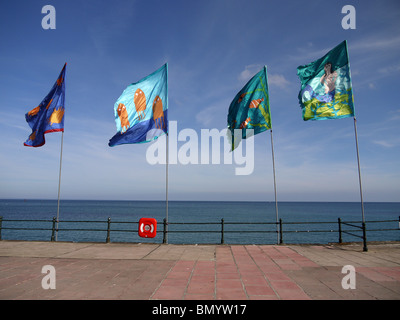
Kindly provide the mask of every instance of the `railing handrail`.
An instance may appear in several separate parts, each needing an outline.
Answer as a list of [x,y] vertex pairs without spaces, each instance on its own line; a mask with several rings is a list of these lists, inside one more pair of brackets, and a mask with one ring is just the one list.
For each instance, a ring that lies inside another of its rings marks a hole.
[[[231,225],[278,225],[278,230],[246,230],[245,233],[279,233],[279,244],[283,243],[283,233],[339,232],[339,243],[342,243],[342,233],[363,239],[364,247],[364,251],[367,251],[366,238],[366,223],[378,223],[399,222],[399,228],[377,229],[370,229],[367,231],[391,231],[400,229],[400,216],[398,220],[393,219],[379,220],[372,220],[364,222],[358,221],[343,221],[339,217],[337,222],[331,221],[301,221],[283,222],[281,218],[278,222],[241,222],[235,221],[231,222],[227,222],[223,219],[219,222],[168,222],[164,221],[158,224],[157,232],[163,232],[163,243],[166,243],[166,233],[221,233],[221,244],[224,244],[224,233],[241,233],[245,231],[241,230],[226,230],[224,226]],[[89,231],[102,232],[107,231],[107,235],[106,242],[110,242],[110,232],[137,232],[137,230],[129,229],[111,229],[111,224],[139,224],[139,221],[112,221],[110,217],[106,220],[56,220],[55,216],[52,220],[38,219],[5,219],[0,216],[0,240],[2,240],[1,235],[1,230],[19,230],[52,231],[51,241],[54,241],[54,233],[60,231]],[[337,229],[321,230],[283,230],[283,225],[316,224],[335,224],[339,224]],[[176,225],[210,225],[221,226],[220,230],[171,230],[166,228],[167,225],[171,226]],[[59,228],[60,224],[66,223],[100,223],[107,224],[107,229],[81,228]],[[52,223],[52,228],[26,227],[22,227],[4,226],[3,222],[45,222]],[[356,229],[342,229],[342,225],[354,228]],[[362,235],[353,234],[355,232],[362,232]],[[362,225],[356,225],[353,223],[359,223]],[[56,222],[59,224],[56,229]]]
[[[13,222],[52,222],[52,219],[12,219],[2,218],[2,221]],[[295,221],[284,222],[286,224],[333,224],[338,222],[336,221],[303,221],[299,222]],[[83,222],[88,223],[97,223],[95,222],[103,223],[107,223],[107,220],[59,220],[59,222],[68,223],[70,222],[77,223]],[[245,222],[247,221],[239,222],[224,222],[224,224],[272,224],[276,225],[278,222]],[[219,225],[222,222],[168,222],[169,225],[176,224],[215,224]],[[392,219],[390,220],[366,220],[365,223],[386,222],[400,222],[396,219]],[[111,223],[129,223],[138,224],[138,221],[118,221],[112,220]],[[342,223],[361,223],[361,221],[342,221]]]

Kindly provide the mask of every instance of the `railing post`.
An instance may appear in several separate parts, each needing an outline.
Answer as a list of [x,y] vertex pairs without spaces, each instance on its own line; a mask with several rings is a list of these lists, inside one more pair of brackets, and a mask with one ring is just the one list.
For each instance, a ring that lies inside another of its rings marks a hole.
[[166,244],[167,240],[166,242],[167,230],[167,225],[166,218],[164,218],[163,221],[163,244]]
[[53,217],[52,224],[52,230],[51,241],[55,241],[55,235],[56,223],[56,219],[57,218]]
[[224,244],[224,220],[222,217],[221,222],[221,244]]
[[112,218],[108,217],[107,224],[107,232],[106,243],[110,243],[110,231],[111,219]]
[[363,251],[366,252],[368,251],[367,245],[366,234],[366,226],[365,222],[362,222],[363,239]]
[[4,217],[0,216],[0,240],[2,240],[1,236],[2,226],[2,222],[3,218]]
[[282,224],[282,220],[280,217],[279,222],[279,235],[280,241],[279,239],[279,244],[282,244],[283,242],[283,229]]
[[342,237],[341,222],[341,218],[338,218],[338,225],[339,239],[339,243],[342,243]]

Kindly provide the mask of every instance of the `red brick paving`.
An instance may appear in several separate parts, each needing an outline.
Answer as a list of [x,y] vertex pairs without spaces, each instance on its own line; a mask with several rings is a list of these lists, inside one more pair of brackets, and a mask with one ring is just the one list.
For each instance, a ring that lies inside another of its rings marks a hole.
[[[380,247],[371,253],[361,253],[360,247],[288,246],[249,245],[221,246],[195,246],[191,247],[168,245],[141,246],[126,244],[107,246],[102,245],[106,259],[102,258],[98,245],[93,244],[82,247],[78,245],[40,243],[8,242],[0,241],[0,299],[76,299],[80,300],[91,299],[170,300],[301,300],[324,299],[400,299],[400,246]],[[356,265],[357,290],[344,290],[341,286],[343,263]],[[41,281],[44,276],[41,272],[41,267],[48,263],[56,268],[57,286],[55,290],[45,290],[41,288]],[[90,256],[92,245],[96,256]],[[126,257],[127,252],[131,252],[132,256]],[[48,253],[51,248],[53,254]]]

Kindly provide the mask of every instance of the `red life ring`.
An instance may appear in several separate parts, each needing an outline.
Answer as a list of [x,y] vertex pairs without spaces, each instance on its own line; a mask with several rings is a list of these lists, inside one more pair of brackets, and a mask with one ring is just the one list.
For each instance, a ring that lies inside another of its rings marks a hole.
[[141,237],[146,238],[154,238],[156,235],[157,227],[157,223],[156,219],[150,218],[141,218],[139,221],[138,235]]

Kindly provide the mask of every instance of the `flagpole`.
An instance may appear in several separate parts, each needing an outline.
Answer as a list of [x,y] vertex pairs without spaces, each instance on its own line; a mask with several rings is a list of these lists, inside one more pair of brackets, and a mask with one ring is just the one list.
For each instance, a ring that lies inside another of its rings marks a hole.
[[[354,122],[355,140],[356,146],[357,162],[358,166],[359,184],[360,194],[361,208],[362,214],[363,236],[363,251],[368,251],[366,242],[365,231],[365,222],[364,205],[363,198],[362,185],[361,174],[359,154],[358,140],[357,127],[356,122],[357,122],[355,114],[354,105],[354,98],[353,87],[351,83],[352,90],[353,106],[353,116]],[[347,40],[345,40],[346,51],[348,64],[349,68],[349,74],[351,80],[351,74],[350,61]]]
[[[168,176],[169,156],[169,121],[167,120],[166,126],[167,124],[166,141],[166,220],[165,231],[163,232],[166,232],[165,237],[165,242],[167,245],[168,241]],[[166,97],[167,107],[168,105],[168,63],[166,63],[166,75],[167,79],[166,84]]]
[[60,194],[61,176],[62,163],[63,145],[63,141],[64,131],[62,131],[61,142],[60,161],[59,172],[59,176],[58,195],[58,199],[57,210],[56,229],[55,240],[57,241],[58,228],[59,218],[59,212],[60,198]]
[[279,223],[278,214],[277,193],[276,184],[275,166],[274,155],[273,139],[272,129],[272,127],[270,130],[271,141],[272,157],[273,170],[274,188],[275,200],[276,218],[277,236],[277,244],[279,244],[279,226],[278,221]]
[[166,224],[164,233],[165,232],[166,232],[165,237],[164,237],[166,241],[165,243],[168,243],[168,174],[169,156],[169,135],[167,132],[166,137]]
[[358,139],[356,122],[356,118],[354,115],[354,126],[355,134],[356,150],[357,156],[358,170],[359,180],[360,196],[361,200],[362,218],[362,222],[365,223],[364,208],[363,198],[362,185],[361,176],[360,163],[359,154]]
[[364,207],[363,198],[362,186],[361,175],[360,163],[359,156],[358,139],[356,122],[356,118],[354,115],[354,126],[355,134],[356,148],[357,158],[358,168],[359,182],[360,196],[361,202],[362,220],[363,240],[363,250],[364,252],[368,251],[366,240],[365,223]]
[[[272,126],[270,126],[270,130],[272,157],[273,171],[274,187],[275,205],[276,217],[277,237],[277,244],[279,244],[280,233],[279,230],[279,224],[278,209],[277,196],[276,181],[274,153],[273,139]],[[268,79],[267,66],[264,66],[265,77],[266,79],[266,83],[268,94],[266,92],[268,104],[268,110],[270,114],[269,105],[269,96]]]

